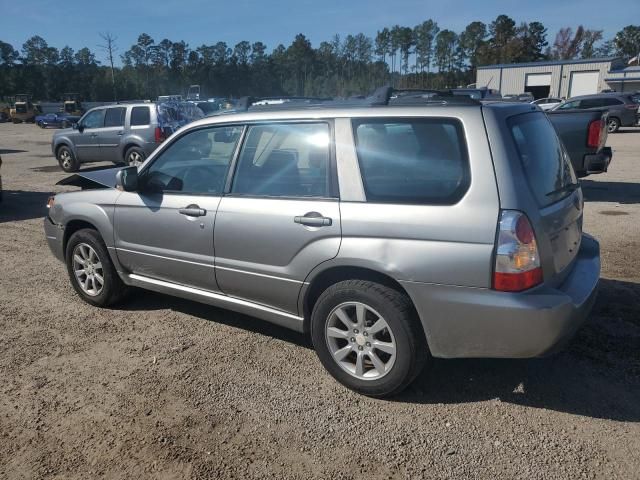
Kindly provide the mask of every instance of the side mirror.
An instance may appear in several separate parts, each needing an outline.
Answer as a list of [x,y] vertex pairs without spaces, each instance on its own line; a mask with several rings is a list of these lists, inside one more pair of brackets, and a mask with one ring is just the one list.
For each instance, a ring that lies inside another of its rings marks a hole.
[[138,190],[138,174],[137,167],[134,166],[130,167],[126,167],[122,169],[116,173],[116,188],[119,190],[132,192]]

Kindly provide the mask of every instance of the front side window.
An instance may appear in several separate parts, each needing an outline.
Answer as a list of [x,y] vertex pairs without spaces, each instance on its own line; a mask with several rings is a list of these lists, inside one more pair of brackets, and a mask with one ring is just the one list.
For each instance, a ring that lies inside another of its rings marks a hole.
[[590,99],[586,99],[582,100],[580,107],[580,108],[585,109],[594,108],[598,108],[603,106],[607,104],[605,99],[597,98],[592,98]]
[[126,111],[126,107],[119,107],[115,108],[110,108],[106,110],[104,124],[105,127],[119,127],[124,125],[124,120]]
[[329,125],[325,123],[304,124],[273,124],[252,126],[248,128],[247,137],[240,155],[232,187],[232,194],[244,195],[296,197],[329,197],[329,162],[330,136]]
[[574,109],[579,108],[580,101],[569,101],[571,102],[567,102],[559,106],[558,108],[563,110],[566,109]]
[[133,126],[138,126],[149,125],[150,121],[150,109],[146,105],[142,107],[133,107],[131,112],[131,116],[130,125]]
[[90,129],[95,128],[99,128],[103,127],[104,123],[105,109],[98,109],[100,110],[89,111],[85,116],[81,122],[84,128]]
[[354,120],[353,125],[356,138],[358,158],[367,200],[373,202],[407,204],[452,204],[460,200],[469,187],[470,181],[470,172],[464,134],[461,124],[456,119],[434,118],[391,119],[385,118],[376,120],[366,119]]
[[168,146],[151,165],[141,173],[141,183],[144,191],[153,192],[164,192],[198,194],[222,194],[228,170],[242,132],[242,127],[229,126],[199,129],[187,133]]

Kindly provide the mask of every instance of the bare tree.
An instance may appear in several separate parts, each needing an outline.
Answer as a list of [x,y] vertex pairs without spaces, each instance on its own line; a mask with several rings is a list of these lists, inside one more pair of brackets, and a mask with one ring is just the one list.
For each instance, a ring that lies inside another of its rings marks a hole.
[[111,33],[107,32],[108,33],[99,33],[100,37],[104,40],[105,44],[103,45],[99,45],[107,54],[109,59],[111,71],[112,86],[113,90],[113,98],[116,103],[117,101],[117,95],[115,79],[114,58],[115,52],[117,51],[117,47],[116,43],[117,37],[114,37]]

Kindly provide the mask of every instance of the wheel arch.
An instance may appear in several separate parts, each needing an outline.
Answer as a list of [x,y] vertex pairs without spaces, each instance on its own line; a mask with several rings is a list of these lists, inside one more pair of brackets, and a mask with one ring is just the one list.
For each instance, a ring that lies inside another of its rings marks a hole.
[[125,163],[126,163],[126,157],[129,150],[134,147],[140,149],[144,151],[143,147],[137,143],[134,142],[130,140],[124,145],[122,152],[122,158]]
[[300,296],[299,301],[299,309],[303,314],[304,321],[303,328],[306,335],[310,332],[310,324],[311,314],[316,303],[321,294],[331,285],[341,281],[350,280],[365,280],[378,283],[393,289],[407,296],[413,307],[417,320],[419,317],[416,308],[410,295],[397,280],[387,274],[368,267],[352,265],[333,265],[312,274],[313,276],[307,279],[308,284]]

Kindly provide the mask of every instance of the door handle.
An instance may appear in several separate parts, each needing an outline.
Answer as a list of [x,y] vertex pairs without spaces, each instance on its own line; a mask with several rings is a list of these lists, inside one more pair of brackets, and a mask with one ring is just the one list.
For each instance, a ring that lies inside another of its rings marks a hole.
[[196,217],[205,216],[206,214],[206,210],[199,207],[198,205],[192,204],[193,205],[188,205],[187,207],[180,209],[179,208],[179,213],[188,216],[192,217]]
[[298,216],[294,217],[294,222],[300,224],[307,226],[312,226],[316,227],[325,226],[332,226],[332,218],[322,216],[319,212],[309,212],[303,216]]
[[90,137],[94,138],[99,136],[98,135],[98,134],[93,133],[89,135],[91,136]]
[[121,130],[120,132],[117,132],[118,137],[119,136],[122,136],[124,134]]

